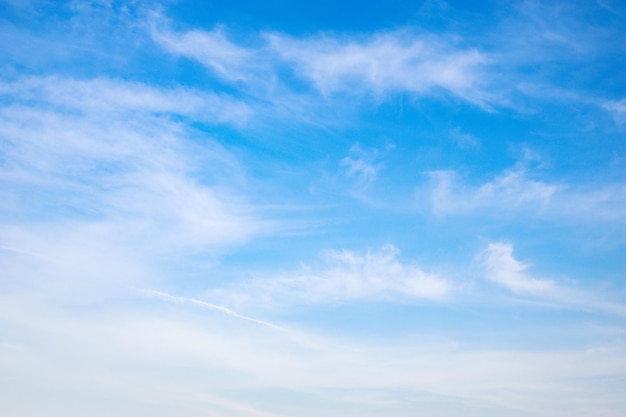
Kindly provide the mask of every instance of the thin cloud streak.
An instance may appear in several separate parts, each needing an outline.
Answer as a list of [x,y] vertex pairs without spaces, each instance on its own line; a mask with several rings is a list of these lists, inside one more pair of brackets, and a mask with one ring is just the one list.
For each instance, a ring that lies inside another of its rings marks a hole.
[[59,106],[59,109],[78,111],[88,114],[92,112],[103,112],[110,115],[118,114],[127,117],[134,113],[168,114],[186,116],[192,119],[216,123],[244,124],[253,114],[249,106],[228,96],[176,86],[169,88],[157,88],[143,83],[123,81],[107,78],[99,78],[84,80],[55,76],[29,77],[10,82],[0,82],[0,94],[29,103],[38,102],[43,104]]
[[186,304],[191,304],[205,308],[219,311],[233,317],[264,326],[277,330],[285,331],[287,329],[284,328],[269,322],[252,318],[235,312],[223,306],[209,303],[204,301],[186,297],[172,295],[162,291],[139,289],[140,293],[146,296],[157,298],[162,300]]

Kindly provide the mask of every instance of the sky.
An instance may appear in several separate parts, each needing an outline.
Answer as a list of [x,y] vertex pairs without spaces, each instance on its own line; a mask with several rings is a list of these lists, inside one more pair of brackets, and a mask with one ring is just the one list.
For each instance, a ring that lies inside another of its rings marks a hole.
[[286,417],[623,416],[626,405],[626,173],[626,4],[618,0],[538,1],[272,1],[96,0],[90,1],[0,0],[0,414],[13,417]]

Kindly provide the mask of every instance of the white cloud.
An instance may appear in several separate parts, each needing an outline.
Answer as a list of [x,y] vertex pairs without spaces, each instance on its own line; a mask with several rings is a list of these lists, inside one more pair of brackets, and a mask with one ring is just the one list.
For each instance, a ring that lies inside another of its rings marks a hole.
[[7,95],[13,99],[17,98],[22,102],[59,106],[59,110],[69,110],[93,115],[97,112],[105,113],[109,116],[122,115],[127,118],[134,113],[182,115],[197,120],[218,123],[243,124],[252,114],[252,110],[245,104],[226,96],[181,87],[157,88],[141,83],[122,81],[106,78],[82,80],[51,76],[25,78],[12,82],[0,82],[0,95]]
[[555,283],[549,280],[537,279],[530,276],[525,272],[529,265],[520,262],[513,257],[513,249],[512,245],[505,243],[490,243],[481,256],[485,266],[486,278],[491,281],[505,287],[511,291],[518,293],[523,293],[537,295],[554,295],[556,288]]
[[529,179],[524,170],[510,170],[475,188],[465,187],[457,182],[457,174],[453,171],[437,171],[429,173],[436,182],[432,191],[432,208],[435,213],[441,215],[458,212],[469,212],[481,209],[492,208],[498,208],[513,209],[526,206],[534,206],[537,211],[548,204],[559,187],[556,185]]
[[240,46],[228,40],[222,27],[217,27],[209,32],[201,30],[192,30],[180,33],[170,29],[169,24],[164,18],[155,15],[150,22],[150,33],[153,39],[168,52],[196,60],[212,70],[219,76],[230,81],[247,81],[251,75],[251,70],[258,66],[259,60],[263,55],[257,55],[257,51]]
[[428,196],[431,211],[437,216],[458,215],[508,215],[529,216],[560,221],[593,222],[620,221],[626,218],[626,185],[606,183],[598,186],[591,184],[572,184],[564,182],[545,181],[536,178],[528,168],[518,165],[481,184],[474,186],[466,184],[459,180],[460,175],[455,171],[450,170],[434,171],[429,173],[431,180],[430,187],[420,188],[416,191],[415,197],[418,205],[424,205],[424,196]]
[[355,159],[350,156],[347,156],[341,160],[341,165],[345,166],[348,176],[355,176],[359,177],[360,181],[367,184],[371,183],[375,178],[381,166],[374,165],[362,159]]
[[623,99],[619,101],[613,101],[615,100],[605,102],[602,106],[604,109],[611,113],[613,119],[616,124],[621,126],[626,124],[626,99]]
[[210,295],[219,297],[231,302],[256,305],[260,304],[273,309],[296,304],[340,303],[348,301],[369,300],[381,301],[388,300],[404,300],[421,299],[440,300],[446,298],[452,288],[451,283],[437,275],[425,272],[413,264],[404,264],[397,259],[398,250],[389,244],[378,251],[368,251],[364,253],[346,250],[339,251],[325,250],[320,255],[326,266],[318,271],[309,268],[275,278],[246,281],[234,286],[211,291]]
[[287,65],[291,66],[296,74],[311,82],[315,88],[325,95],[341,92],[356,93],[372,92],[377,95],[404,91],[419,95],[431,94],[440,90],[484,106],[489,102],[489,95],[486,91],[487,78],[483,72],[488,60],[484,54],[475,49],[459,47],[449,40],[432,36],[419,36],[403,31],[376,34],[363,38],[342,37],[325,34],[307,38],[296,38],[280,33],[266,33],[262,35],[263,43],[248,47],[241,46],[227,39],[223,28],[218,27],[211,31],[193,30],[178,32],[171,30],[168,23],[160,17],[153,17],[150,26],[153,40],[169,52],[195,60],[212,70],[225,81],[245,83],[255,81],[255,90],[264,85],[273,87],[264,93],[275,94],[280,71]]
[[[110,79],[78,80],[56,77],[31,77],[0,85],[0,212],[0,361],[3,410],[13,415],[109,415],[127,411],[134,415],[195,415],[203,406],[207,413],[240,417],[272,415],[216,395],[212,399],[187,376],[177,381],[188,390],[173,387],[149,377],[130,363],[153,367],[158,357],[165,375],[174,367],[189,365],[179,354],[201,359],[206,367],[209,352],[229,363],[249,369],[236,342],[217,343],[202,326],[193,330],[181,320],[156,317],[149,313],[151,301],[132,299],[122,311],[115,308],[128,300],[133,287],[180,286],[199,266],[206,274],[218,255],[267,231],[272,226],[260,219],[244,192],[245,172],[236,158],[206,135],[180,125],[180,116],[215,123],[236,121],[241,108],[232,100],[181,88],[160,88]],[[215,307],[216,311],[248,324],[255,319]],[[185,302],[207,308],[209,304],[172,297],[168,301]],[[8,398],[38,398],[28,404]],[[190,406],[177,407],[177,397]]]
[[357,195],[365,191],[377,179],[378,172],[385,167],[381,162],[377,162],[380,157],[378,149],[368,150],[363,150],[358,144],[354,144],[351,148],[348,156],[344,157],[341,161],[341,165],[345,170],[345,175],[349,178],[355,181],[352,191]]
[[450,135],[457,143],[461,148],[480,148],[480,142],[474,135],[464,132],[460,127],[456,127],[450,130]]
[[298,39],[276,34],[267,35],[272,50],[277,52],[284,60],[292,62],[299,73],[310,80],[323,93],[372,91],[377,94],[391,92],[406,91],[421,95],[430,93],[434,90],[441,89],[473,102],[485,103],[487,96],[481,89],[486,80],[482,77],[482,69],[486,62],[485,56],[476,50],[458,48],[443,39],[432,37],[418,37],[400,32],[376,34],[364,39],[339,38],[326,35],[304,39]]
[[[0,85],[4,100],[0,108],[0,197],[3,222],[0,226],[0,246],[9,248],[0,261],[5,269],[30,277],[22,287],[58,288],[71,298],[72,284],[93,295],[105,286],[148,285],[163,278],[167,273],[154,273],[158,263],[164,270],[169,260],[202,252],[210,262],[211,258],[268,230],[271,224],[261,220],[241,190],[245,180],[244,170],[233,155],[204,135],[201,143],[190,140],[188,136],[201,134],[181,125],[177,119],[181,116],[218,123],[238,119],[243,108],[233,101],[180,88],[163,89],[108,79],[81,80],[47,77],[20,80]],[[185,267],[192,267],[193,261],[189,260]]]
[[592,289],[583,289],[552,280],[533,276],[528,271],[530,265],[516,259],[513,254],[513,247],[510,243],[492,242],[476,257],[482,265],[485,279],[503,287],[516,294],[535,297],[539,304],[545,303],[549,306],[585,311],[598,311],[622,317],[626,316],[626,306],[618,302],[611,301],[612,296],[607,294],[603,295]]

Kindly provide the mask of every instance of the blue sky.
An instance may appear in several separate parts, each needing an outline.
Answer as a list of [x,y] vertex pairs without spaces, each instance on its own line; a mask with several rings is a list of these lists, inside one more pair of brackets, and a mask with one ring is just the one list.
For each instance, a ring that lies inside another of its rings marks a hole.
[[615,0],[553,2],[439,1],[340,2],[92,1],[1,0],[0,13],[0,412],[14,417],[85,416],[269,417],[316,416],[621,416],[626,408],[626,81],[626,6]]

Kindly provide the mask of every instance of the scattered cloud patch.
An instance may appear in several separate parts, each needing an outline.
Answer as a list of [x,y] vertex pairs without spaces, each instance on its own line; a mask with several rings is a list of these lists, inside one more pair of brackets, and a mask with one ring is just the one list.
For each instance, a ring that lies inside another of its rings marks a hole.
[[270,308],[278,308],[296,304],[322,304],[361,301],[425,300],[444,300],[452,290],[452,284],[446,279],[424,271],[412,263],[403,263],[397,259],[398,251],[394,246],[388,245],[377,251],[358,252],[347,250],[327,250],[320,253],[324,268],[306,268],[301,271],[283,275],[276,278],[247,281],[231,288],[223,288],[212,293],[244,303],[261,303]]
[[614,121],[618,126],[622,126],[626,125],[626,98],[618,101],[608,101],[603,104],[602,107],[609,112],[612,116]]
[[476,49],[457,46],[450,40],[432,35],[420,36],[404,31],[379,33],[363,38],[355,38],[322,34],[306,38],[297,38],[278,32],[259,34],[260,43],[255,46],[245,47],[232,42],[227,38],[223,27],[217,27],[211,31],[195,30],[180,32],[173,31],[162,17],[154,17],[150,24],[150,32],[154,41],[170,53],[198,61],[226,81],[246,83],[252,81],[264,83],[278,81],[280,68],[288,65],[296,75],[308,81],[325,96],[337,93],[386,95],[390,93],[407,92],[420,96],[434,94],[439,90],[479,105],[487,106],[489,101],[487,90],[488,81],[485,69],[489,61],[485,54]]
[[544,303],[548,306],[562,308],[584,312],[600,312],[612,315],[616,317],[626,317],[626,306],[615,297],[609,294],[602,294],[597,290],[583,290],[576,286],[572,286],[573,282],[566,283],[544,278],[538,278],[532,275],[528,271],[532,265],[516,259],[513,253],[513,244],[501,242],[491,242],[476,258],[483,267],[484,279],[502,287],[517,295],[531,297],[540,304]]
[[154,15],[150,23],[150,33],[153,40],[167,51],[173,54],[195,60],[214,71],[216,75],[228,81],[234,82],[250,80],[251,72],[261,57],[253,50],[238,45],[232,42],[227,38],[223,27],[216,27],[212,31],[196,30],[191,30],[184,32],[177,32],[171,29],[167,20],[160,16]]
[[440,89],[475,103],[485,103],[487,96],[482,87],[486,81],[483,77],[483,68],[487,61],[484,54],[475,49],[464,49],[457,47],[443,39],[432,37],[420,37],[401,32],[376,34],[364,39],[342,38],[324,34],[306,39],[299,39],[278,34],[267,35],[270,47],[284,60],[292,62],[297,72],[311,81],[320,92],[326,95],[342,92],[372,92],[378,95],[405,91],[419,95],[430,94],[433,90]]
[[476,148],[480,147],[480,141],[473,135],[469,133],[464,132],[460,127],[455,127],[450,131],[450,135],[457,143],[459,147],[464,148]]
[[378,149],[368,150],[363,149],[359,144],[355,144],[351,148],[348,156],[344,157],[341,161],[341,167],[345,169],[345,176],[355,181],[353,191],[356,193],[362,193],[374,183],[380,170],[384,168],[384,164],[378,161],[380,157]]
[[562,221],[607,222],[620,222],[626,218],[625,197],[626,186],[619,184],[606,183],[598,187],[592,185],[578,184],[542,180],[533,175],[532,170],[523,166],[516,166],[481,184],[474,186],[469,185],[460,180],[461,174],[453,170],[430,171],[430,188],[419,188],[416,193],[416,198],[421,200],[426,192],[430,199],[430,208],[434,214],[441,217],[451,215],[485,215],[489,214],[525,216]]
[[537,279],[530,276],[525,272],[530,265],[521,262],[514,258],[512,245],[505,243],[490,243],[480,257],[484,263],[486,273],[485,278],[513,292],[518,293],[536,295],[553,295],[556,289],[555,283],[549,280]]

